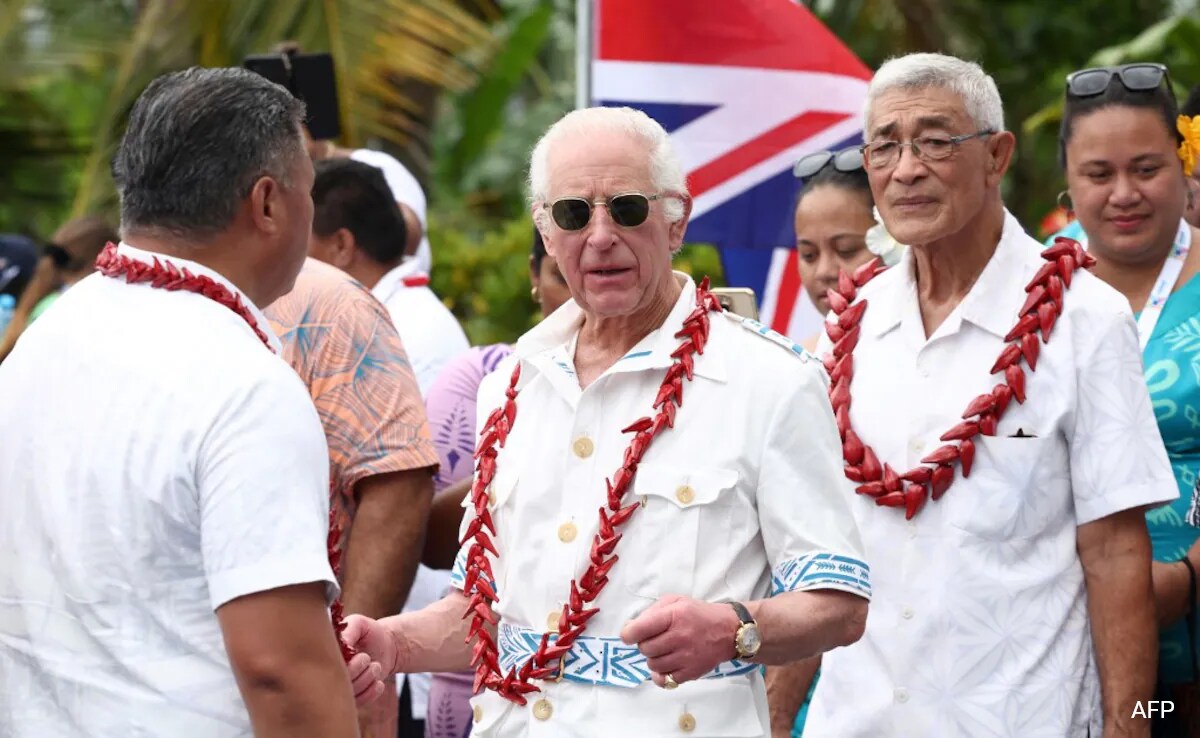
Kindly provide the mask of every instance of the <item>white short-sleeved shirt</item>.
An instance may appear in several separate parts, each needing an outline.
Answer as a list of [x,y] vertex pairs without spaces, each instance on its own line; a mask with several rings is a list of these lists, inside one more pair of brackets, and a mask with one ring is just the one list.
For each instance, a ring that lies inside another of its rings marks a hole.
[[395,200],[406,205],[413,210],[421,225],[424,232],[416,252],[413,256],[420,271],[427,274],[431,272],[432,266],[431,248],[427,232],[427,200],[423,189],[413,174],[400,162],[389,154],[369,149],[356,149],[350,155],[351,159],[379,168],[382,172]]
[[[241,316],[201,295],[130,284],[96,274],[84,279],[28,330],[0,369],[0,648],[0,734],[10,738],[77,738],[81,736],[178,736],[223,738],[252,735],[249,718],[231,669],[215,610],[232,599],[283,586],[321,581],[337,592],[325,547],[329,504],[327,451],[320,423],[306,389],[290,367],[265,347]],[[220,275],[193,262],[157,256],[171,262],[238,290]],[[274,340],[264,316],[251,306],[257,325]],[[122,253],[148,261],[149,254],[121,245]]]
[[404,279],[420,275],[421,271],[415,259],[407,259],[384,275],[372,289],[372,294],[385,305],[400,336],[423,396],[448,361],[470,348],[465,332],[453,314],[427,285],[407,286]]
[[[841,473],[840,443],[828,401],[825,372],[817,361],[787,340],[756,325],[749,331],[729,316],[710,314],[710,337],[704,354],[695,359],[695,378],[685,384],[675,426],[657,435],[639,466],[628,499],[646,501],[625,526],[608,584],[595,603],[601,611],[589,621],[584,637],[618,637],[623,626],[663,595],[679,594],[707,601],[759,600],[779,591],[839,589],[868,597],[871,589],[857,531],[849,511],[851,489]],[[695,305],[695,284],[681,273],[682,294],[666,321],[583,391],[575,374],[572,348],[582,320],[581,308],[569,302],[519,340],[514,353],[480,385],[480,422],[502,403],[515,361],[522,362],[516,424],[498,457],[493,511],[500,557],[494,564],[501,624],[545,632],[565,604],[571,579],[583,573],[598,524],[598,508],[607,503],[605,482],[621,465],[630,436],[620,431],[638,418],[653,414],[652,404],[680,339],[673,337]],[[681,735],[680,720],[690,713],[696,736],[767,736],[769,727],[762,676],[756,669],[748,674],[688,682],[669,692],[644,681],[633,687],[537,682],[551,708],[550,720],[533,719],[530,708],[515,706],[488,690],[474,700],[482,718],[472,729],[477,737],[601,738]],[[843,557],[844,569],[825,568],[813,562],[830,555]],[[461,589],[466,546],[454,570]]]
[[[948,738],[996,736],[1083,738],[1101,734],[1099,681],[1092,652],[1084,578],[1076,548],[1077,527],[1129,508],[1172,501],[1178,494],[1145,388],[1135,327],[1126,299],[1089,273],[1076,271],[1048,344],[1042,344],[1035,372],[1026,371],[1026,403],[1012,402],[993,437],[977,437],[974,467],[968,480],[960,474],[939,502],[928,501],[912,522],[905,522],[903,508],[878,507],[870,497],[851,498],[871,564],[874,595],[863,640],[825,656],[804,738]],[[911,468],[941,444],[939,436],[959,422],[968,402],[1004,380],[989,373],[1026,297],[1024,287],[1043,263],[1040,245],[1008,214],[996,252],[967,296],[927,341],[917,300],[910,253],[860,292],[868,302],[855,355],[850,420],[858,435],[899,472]]]

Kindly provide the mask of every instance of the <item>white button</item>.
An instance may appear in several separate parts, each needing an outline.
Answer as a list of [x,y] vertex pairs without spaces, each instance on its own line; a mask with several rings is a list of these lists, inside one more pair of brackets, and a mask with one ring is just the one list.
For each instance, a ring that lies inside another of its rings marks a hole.
[[904,607],[901,614],[904,619],[911,619],[914,615],[914,610],[910,607]]
[[907,524],[909,538],[914,540],[917,536],[917,527],[915,522],[910,521]]
[[915,456],[921,456],[924,450],[924,444],[918,439],[914,439],[910,441],[909,448],[910,452]]
[[908,701],[909,697],[907,690],[903,688],[897,688],[894,692],[895,700],[899,703],[905,703]]

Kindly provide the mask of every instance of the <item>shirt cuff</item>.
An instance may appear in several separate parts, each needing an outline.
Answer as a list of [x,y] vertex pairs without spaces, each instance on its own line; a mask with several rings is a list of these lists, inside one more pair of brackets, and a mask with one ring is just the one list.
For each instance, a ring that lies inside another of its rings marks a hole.
[[790,592],[823,589],[831,589],[843,591],[870,599],[871,591],[868,566],[864,561],[852,557],[828,553],[813,553],[781,562],[772,570],[772,596]]
[[1075,501],[1076,507],[1076,525],[1081,526],[1123,511],[1140,507],[1154,508],[1178,500],[1179,492],[1177,483],[1172,476],[1169,480],[1153,481],[1130,487],[1123,487],[1118,494],[1091,500],[1082,500],[1077,496]]
[[236,598],[282,587],[315,582],[325,582],[327,603],[332,602],[340,590],[326,555],[296,556],[290,553],[285,557],[258,561],[251,565],[211,573],[207,577],[211,603],[214,610]]

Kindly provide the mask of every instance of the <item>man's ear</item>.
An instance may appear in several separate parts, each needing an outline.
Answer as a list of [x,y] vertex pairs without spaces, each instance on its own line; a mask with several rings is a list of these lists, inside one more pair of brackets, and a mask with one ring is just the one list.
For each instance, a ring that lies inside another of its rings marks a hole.
[[280,220],[283,213],[283,204],[281,200],[283,193],[281,185],[273,178],[269,176],[261,176],[253,185],[248,199],[250,210],[250,217],[256,228],[261,232],[272,235],[278,234],[281,230],[282,224]]
[[986,173],[989,186],[997,187],[1011,163],[1015,152],[1016,140],[1014,135],[1008,131],[1001,131],[991,135],[988,148],[988,168]]
[[669,231],[671,254],[677,253],[682,247],[684,238],[692,209],[692,199],[686,195],[678,198],[683,208],[683,213],[681,219],[669,224]]
[[356,241],[352,233],[346,228],[339,228],[330,236],[329,241],[330,246],[329,251],[332,265],[344,271],[349,271],[357,259],[357,248]]

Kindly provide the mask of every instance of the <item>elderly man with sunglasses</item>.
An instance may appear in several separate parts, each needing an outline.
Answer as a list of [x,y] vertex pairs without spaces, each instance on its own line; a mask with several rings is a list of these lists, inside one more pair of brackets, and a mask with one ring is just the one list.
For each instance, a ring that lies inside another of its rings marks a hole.
[[539,736],[595,738],[674,735],[767,736],[769,728],[761,664],[789,662],[853,642],[861,634],[871,587],[840,466],[839,442],[820,363],[777,334],[723,312],[707,286],[671,269],[671,258],[682,244],[691,203],[679,161],[663,128],[637,110],[601,108],[572,112],[553,126],[534,150],[530,174],[534,219],[574,298],[521,338],[508,362],[482,382],[480,394],[481,431],[474,488],[466,500],[455,593],[426,610],[380,621],[352,618],[345,638],[362,652],[349,665],[361,701],[379,692],[379,676],[399,670],[476,670],[474,737]]
[[1124,298],[1085,270],[1091,258],[1068,241],[1045,253],[1004,207],[999,187],[1015,148],[994,82],[977,65],[943,55],[917,54],[890,61],[877,71],[867,93],[864,158],[877,206],[890,234],[910,247],[897,265],[875,277],[870,267],[841,282],[820,350],[831,370],[831,399],[843,441],[845,475],[857,484],[853,505],[872,567],[874,597],[863,640],[825,655],[804,738],[950,738],[988,736],[1149,736],[1149,720],[1132,717],[1153,695],[1156,628],[1150,578],[1150,546],[1142,513],[1178,495],[1143,382],[1134,322]]

